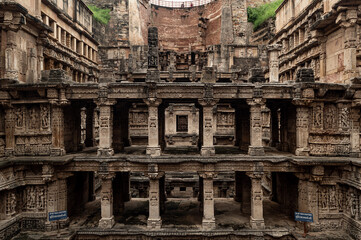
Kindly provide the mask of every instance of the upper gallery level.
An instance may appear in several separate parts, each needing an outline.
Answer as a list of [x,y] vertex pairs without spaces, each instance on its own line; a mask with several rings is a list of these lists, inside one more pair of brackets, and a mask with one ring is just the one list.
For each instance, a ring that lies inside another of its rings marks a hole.
[[328,0],[303,1],[293,0],[285,0],[281,5],[276,12],[276,29],[275,36],[270,42],[278,47],[278,51],[270,60],[270,76],[272,67],[278,68],[277,74],[279,78],[280,82],[295,81],[297,72],[301,68],[311,68],[314,72],[316,82],[337,83],[351,84],[356,81],[360,74],[361,67],[360,54],[360,24],[359,20],[360,12],[360,1]]
[[51,69],[62,69],[66,71],[69,80],[80,82],[91,81],[96,81],[98,72],[97,54],[98,48],[98,44],[92,36],[92,13],[82,1],[74,0],[46,0],[16,1],[0,0],[0,14],[1,42],[0,54],[4,61],[0,61],[0,78],[4,79],[8,82],[31,83],[36,83],[46,79]]

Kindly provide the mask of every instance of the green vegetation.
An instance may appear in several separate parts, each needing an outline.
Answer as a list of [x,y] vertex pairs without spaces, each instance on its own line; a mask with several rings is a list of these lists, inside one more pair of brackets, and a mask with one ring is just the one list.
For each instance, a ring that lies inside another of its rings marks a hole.
[[101,23],[107,25],[110,19],[110,14],[111,9],[106,9],[98,8],[97,6],[93,5],[88,5],[89,9],[93,12],[94,19]]
[[255,30],[259,27],[266,21],[271,18],[274,18],[276,9],[280,6],[283,1],[284,0],[275,0],[271,2],[261,5],[255,8],[248,7],[247,9],[248,21],[253,23],[254,24],[254,28]]

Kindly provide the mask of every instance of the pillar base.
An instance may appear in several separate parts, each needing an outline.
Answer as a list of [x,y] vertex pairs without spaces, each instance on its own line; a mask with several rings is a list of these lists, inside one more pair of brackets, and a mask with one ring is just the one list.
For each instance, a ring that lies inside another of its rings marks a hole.
[[264,219],[253,219],[251,215],[250,224],[252,229],[263,229],[265,228]]
[[215,148],[213,147],[202,147],[201,150],[201,155],[204,156],[210,156],[215,155]]
[[307,148],[297,148],[295,152],[295,155],[298,156],[309,156],[309,151],[311,151]]
[[113,156],[114,154],[114,150],[111,148],[98,148],[97,155],[98,156]]
[[110,217],[112,218],[102,218],[99,220],[99,224],[98,226],[99,228],[108,229],[113,227],[115,223],[114,220],[114,216]]
[[147,222],[147,227],[151,229],[161,229],[162,224],[162,220],[160,218],[158,219],[148,219]]
[[161,149],[158,145],[158,147],[147,147],[146,152],[147,155],[156,156],[160,156],[161,154]]
[[257,147],[249,146],[248,150],[248,154],[252,156],[263,156],[265,155],[264,148],[262,147]]
[[212,219],[205,219],[203,218],[202,222],[202,226],[203,230],[212,230],[216,228],[215,220],[214,218]]

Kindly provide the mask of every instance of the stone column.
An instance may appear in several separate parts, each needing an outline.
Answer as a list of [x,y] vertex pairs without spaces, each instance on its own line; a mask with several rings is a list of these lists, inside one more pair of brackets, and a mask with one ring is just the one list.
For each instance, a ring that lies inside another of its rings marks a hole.
[[164,176],[164,173],[156,172],[157,171],[153,172],[153,171],[148,173],[149,179],[149,217],[147,223],[148,228],[155,229],[160,229],[162,224],[162,222],[160,214],[160,184],[159,186],[160,182],[159,183],[160,178]]
[[160,156],[161,154],[161,149],[159,143],[159,134],[158,113],[158,107],[161,102],[161,99],[150,98],[146,100],[143,101],[148,105],[148,114],[149,112],[148,119],[148,144],[146,152],[148,155],[155,156]]
[[210,230],[215,229],[216,225],[215,226],[214,207],[214,200],[213,183],[213,179],[215,175],[215,173],[207,172],[203,172],[205,173],[200,173],[201,178],[202,176],[203,182],[203,215],[202,224],[203,230]]
[[345,30],[344,34],[345,38],[344,59],[344,68],[345,66],[344,74],[344,78],[343,76],[344,81],[349,81],[351,78],[356,77],[357,63],[356,53],[357,51],[357,38],[356,23],[358,19],[357,13],[357,9],[349,9],[345,12],[340,14],[339,19],[344,19],[344,21],[340,24]]
[[215,125],[213,109],[216,105],[217,101],[215,100],[207,100],[201,99],[203,100],[199,100],[199,102],[203,107],[203,144],[201,150],[201,155],[206,156],[216,155],[215,154],[215,150],[214,146],[213,137],[215,130],[216,126]]
[[15,121],[14,110],[12,106],[7,106],[7,107],[5,110],[5,156],[11,156],[14,154],[15,142]]
[[325,82],[326,80],[326,46],[327,38],[325,37],[323,37],[319,40],[320,44],[320,80],[321,82]]
[[264,155],[264,150],[262,142],[262,115],[261,110],[264,103],[261,99],[256,98],[251,100],[247,100],[248,105],[250,105],[250,144],[248,152],[249,155],[258,156]]
[[53,30],[52,28],[53,32],[54,33],[52,33],[54,38],[57,39],[57,24],[54,20],[53,25]]
[[16,42],[17,35],[15,31],[10,29],[7,32],[7,41],[5,51],[5,61],[4,78],[16,80],[19,80],[19,71],[20,63],[18,58],[18,54],[16,54],[17,44],[17,40]]
[[299,212],[312,213],[313,215],[313,219],[315,224],[317,224],[319,219],[318,214],[318,194],[317,183],[312,181],[311,181],[303,175],[302,175],[298,182],[298,210]]
[[261,180],[262,174],[256,173],[249,173],[246,175],[250,176],[251,180],[251,213],[250,222],[251,228],[256,229],[262,229],[266,226],[264,225],[263,210],[263,193],[262,189]]
[[106,101],[101,101],[98,103],[99,111],[99,137],[98,156],[112,156],[114,153],[112,146],[113,132],[113,106],[116,102],[115,101],[105,100]]
[[65,152],[64,139],[64,117],[63,106],[59,104],[56,103],[52,105],[52,134],[52,140],[51,155],[54,156],[60,156],[65,155],[66,151]]
[[101,193],[101,218],[99,221],[99,228],[112,228],[114,224],[113,205],[113,194],[112,181],[115,175],[111,174],[104,174],[102,175],[101,176],[102,180]]
[[57,38],[60,43],[62,43],[62,28],[58,26],[57,27]]
[[309,131],[309,107],[301,102],[294,102],[294,104],[298,104],[296,106],[296,149],[295,154],[298,156],[308,156],[309,154],[309,147],[308,143]]
[[360,108],[358,107],[352,107],[351,110],[351,132],[350,136],[351,148],[351,156],[354,157],[360,157]]
[[[50,230],[54,230],[57,229],[57,224],[54,222],[50,222],[49,219],[49,212],[53,212],[67,210],[67,177],[71,176],[71,174],[67,173],[58,173],[56,177],[50,176],[46,179],[47,183],[47,215],[46,213],[47,219],[45,225],[46,229],[50,231]],[[65,225],[69,220],[68,218],[64,220],[61,220],[61,228],[66,226]]]
[[277,44],[273,45],[268,46],[269,56],[269,82],[279,82],[279,52],[281,48],[281,46]]

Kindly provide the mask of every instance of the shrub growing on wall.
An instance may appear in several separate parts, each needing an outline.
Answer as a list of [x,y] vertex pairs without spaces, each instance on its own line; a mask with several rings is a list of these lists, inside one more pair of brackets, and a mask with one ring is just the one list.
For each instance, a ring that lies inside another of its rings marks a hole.
[[94,19],[101,23],[107,25],[110,19],[110,14],[111,9],[106,9],[98,8],[97,6],[93,5],[88,5],[89,9],[93,12],[93,15]]
[[284,0],[276,0],[269,3],[263,4],[259,6],[254,8],[250,7],[247,8],[248,21],[253,23],[254,25],[254,30],[255,30],[259,27],[266,21],[271,18],[275,18],[275,12],[279,6],[280,6],[283,1]]

